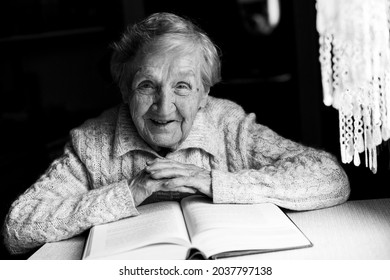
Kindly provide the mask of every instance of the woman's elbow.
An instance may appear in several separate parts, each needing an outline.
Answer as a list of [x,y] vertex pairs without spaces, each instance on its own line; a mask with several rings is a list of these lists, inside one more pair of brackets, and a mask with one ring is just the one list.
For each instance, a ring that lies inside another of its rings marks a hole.
[[351,191],[350,186],[349,180],[347,175],[340,165],[337,178],[334,181],[334,191],[336,195],[336,198],[340,199],[338,204],[340,204],[345,202],[349,199]]
[[24,215],[18,210],[25,208],[20,206],[17,200],[12,206],[7,216],[6,216],[2,230],[4,246],[6,247],[10,254],[14,255],[19,254],[24,254],[41,245],[45,242],[39,242],[39,235],[36,228],[34,229],[31,222],[28,218],[28,215]]
[[324,185],[327,187],[322,188],[324,192],[323,196],[327,198],[327,207],[334,206],[346,202],[349,198],[351,190],[349,180],[347,175],[341,166],[334,157],[332,167],[328,169],[330,171],[324,178],[326,182]]
[[14,221],[10,221],[9,218],[5,223],[3,227],[3,239],[4,245],[10,254],[15,255],[28,253],[32,249],[37,246],[28,235],[21,225],[18,225],[18,222]]

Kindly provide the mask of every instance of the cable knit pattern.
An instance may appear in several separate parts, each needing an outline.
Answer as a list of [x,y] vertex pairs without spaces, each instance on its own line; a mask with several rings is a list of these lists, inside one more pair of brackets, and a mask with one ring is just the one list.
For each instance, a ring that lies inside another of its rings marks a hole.
[[[128,184],[131,179],[146,166],[146,162],[160,156],[141,139],[135,128],[126,105],[123,104],[104,113],[98,118],[87,121],[81,126],[71,131],[71,142],[66,145],[64,155],[53,163],[42,177],[14,202],[6,219],[3,232],[6,245],[11,253],[23,253],[46,242],[51,242],[69,238],[82,232],[94,225],[114,221],[122,218],[138,215]],[[306,147],[292,141],[285,139],[266,127],[256,123],[254,114],[247,115],[240,106],[230,101],[209,97],[208,104],[197,114],[190,134],[177,150],[167,154],[166,158],[199,166],[211,171],[213,197],[214,203],[252,203],[271,202],[283,207],[296,210],[305,210],[331,206],[346,201],[350,191],[347,177],[335,158],[326,152]],[[157,193],[147,201],[176,200],[182,197],[179,193]]]

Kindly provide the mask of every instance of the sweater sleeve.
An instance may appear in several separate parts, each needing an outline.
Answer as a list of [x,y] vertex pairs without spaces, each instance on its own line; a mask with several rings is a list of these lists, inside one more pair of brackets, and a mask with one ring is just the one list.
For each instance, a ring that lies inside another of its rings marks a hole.
[[285,208],[296,210],[307,210],[328,207],[345,202],[348,198],[350,193],[349,181],[344,171],[335,157],[327,152],[307,147],[284,138],[266,127],[256,123],[254,116],[249,115],[241,125],[243,128],[235,146],[245,167],[234,172],[228,172],[213,170],[212,175],[213,198],[215,203],[253,203],[270,202]]
[[126,217],[138,214],[128,184],[126,180],[95,189],[91,189],[88,180],[88,174],[84,165],[75,153],[71,145],[67,145],[63,156],[52,163],[44,175],[13,203],[6,218],[3,230],[5,244],[10,252],[14,254],[24,253],[33,248],[48,242],[58,241],[72,237],[84,231],[94,225],[114,221]]

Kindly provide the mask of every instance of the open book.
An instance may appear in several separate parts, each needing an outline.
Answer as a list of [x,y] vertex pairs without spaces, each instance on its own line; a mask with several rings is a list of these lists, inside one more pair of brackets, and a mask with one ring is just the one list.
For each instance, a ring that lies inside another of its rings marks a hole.
[[168,201],[145,205],[138,208],[140,215],[101,225],[91,228],[84,250],[83,259],[192,259],[211,259],[289,249],[313,246],[312,244],[288,217],[274,204],[269,203],[249,205],[245,204],[214,204],[207,198],[199,196],[190,196],[179,202]]

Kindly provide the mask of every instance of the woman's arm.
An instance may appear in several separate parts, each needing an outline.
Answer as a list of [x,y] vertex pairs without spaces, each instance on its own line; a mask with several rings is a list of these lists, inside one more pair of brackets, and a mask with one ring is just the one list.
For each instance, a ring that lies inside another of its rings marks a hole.
[[68,145],[63,156],[52,163],[50,167],[44,175],[13,203],[5,221],[3,232],[5,243],[11,253],[17,254],[26,252],[30,249],[46,243],[69,238],[82,232],[94,225],[114,221],[126,217],[139,214],[137,213],[127,179],[122,181],[96,189],[89,189],[88,174],[84,165],[74,152],[72,147]]
[[297,210],[303,210],[314,209],[332,206],[346,201],[350,193],[348,178],[335,157],[326,152],[304,146],[281,137],[267,127],[255,123],[254,116],[249,115],[242,124],[243,128],[241,131],[242,135],[235,139],[240,139],[237,148],[245,165],[243,169],[234,173],[212,170],[212,180],[213,198],[215,203],[249,203],[272,202],[282,207]]

